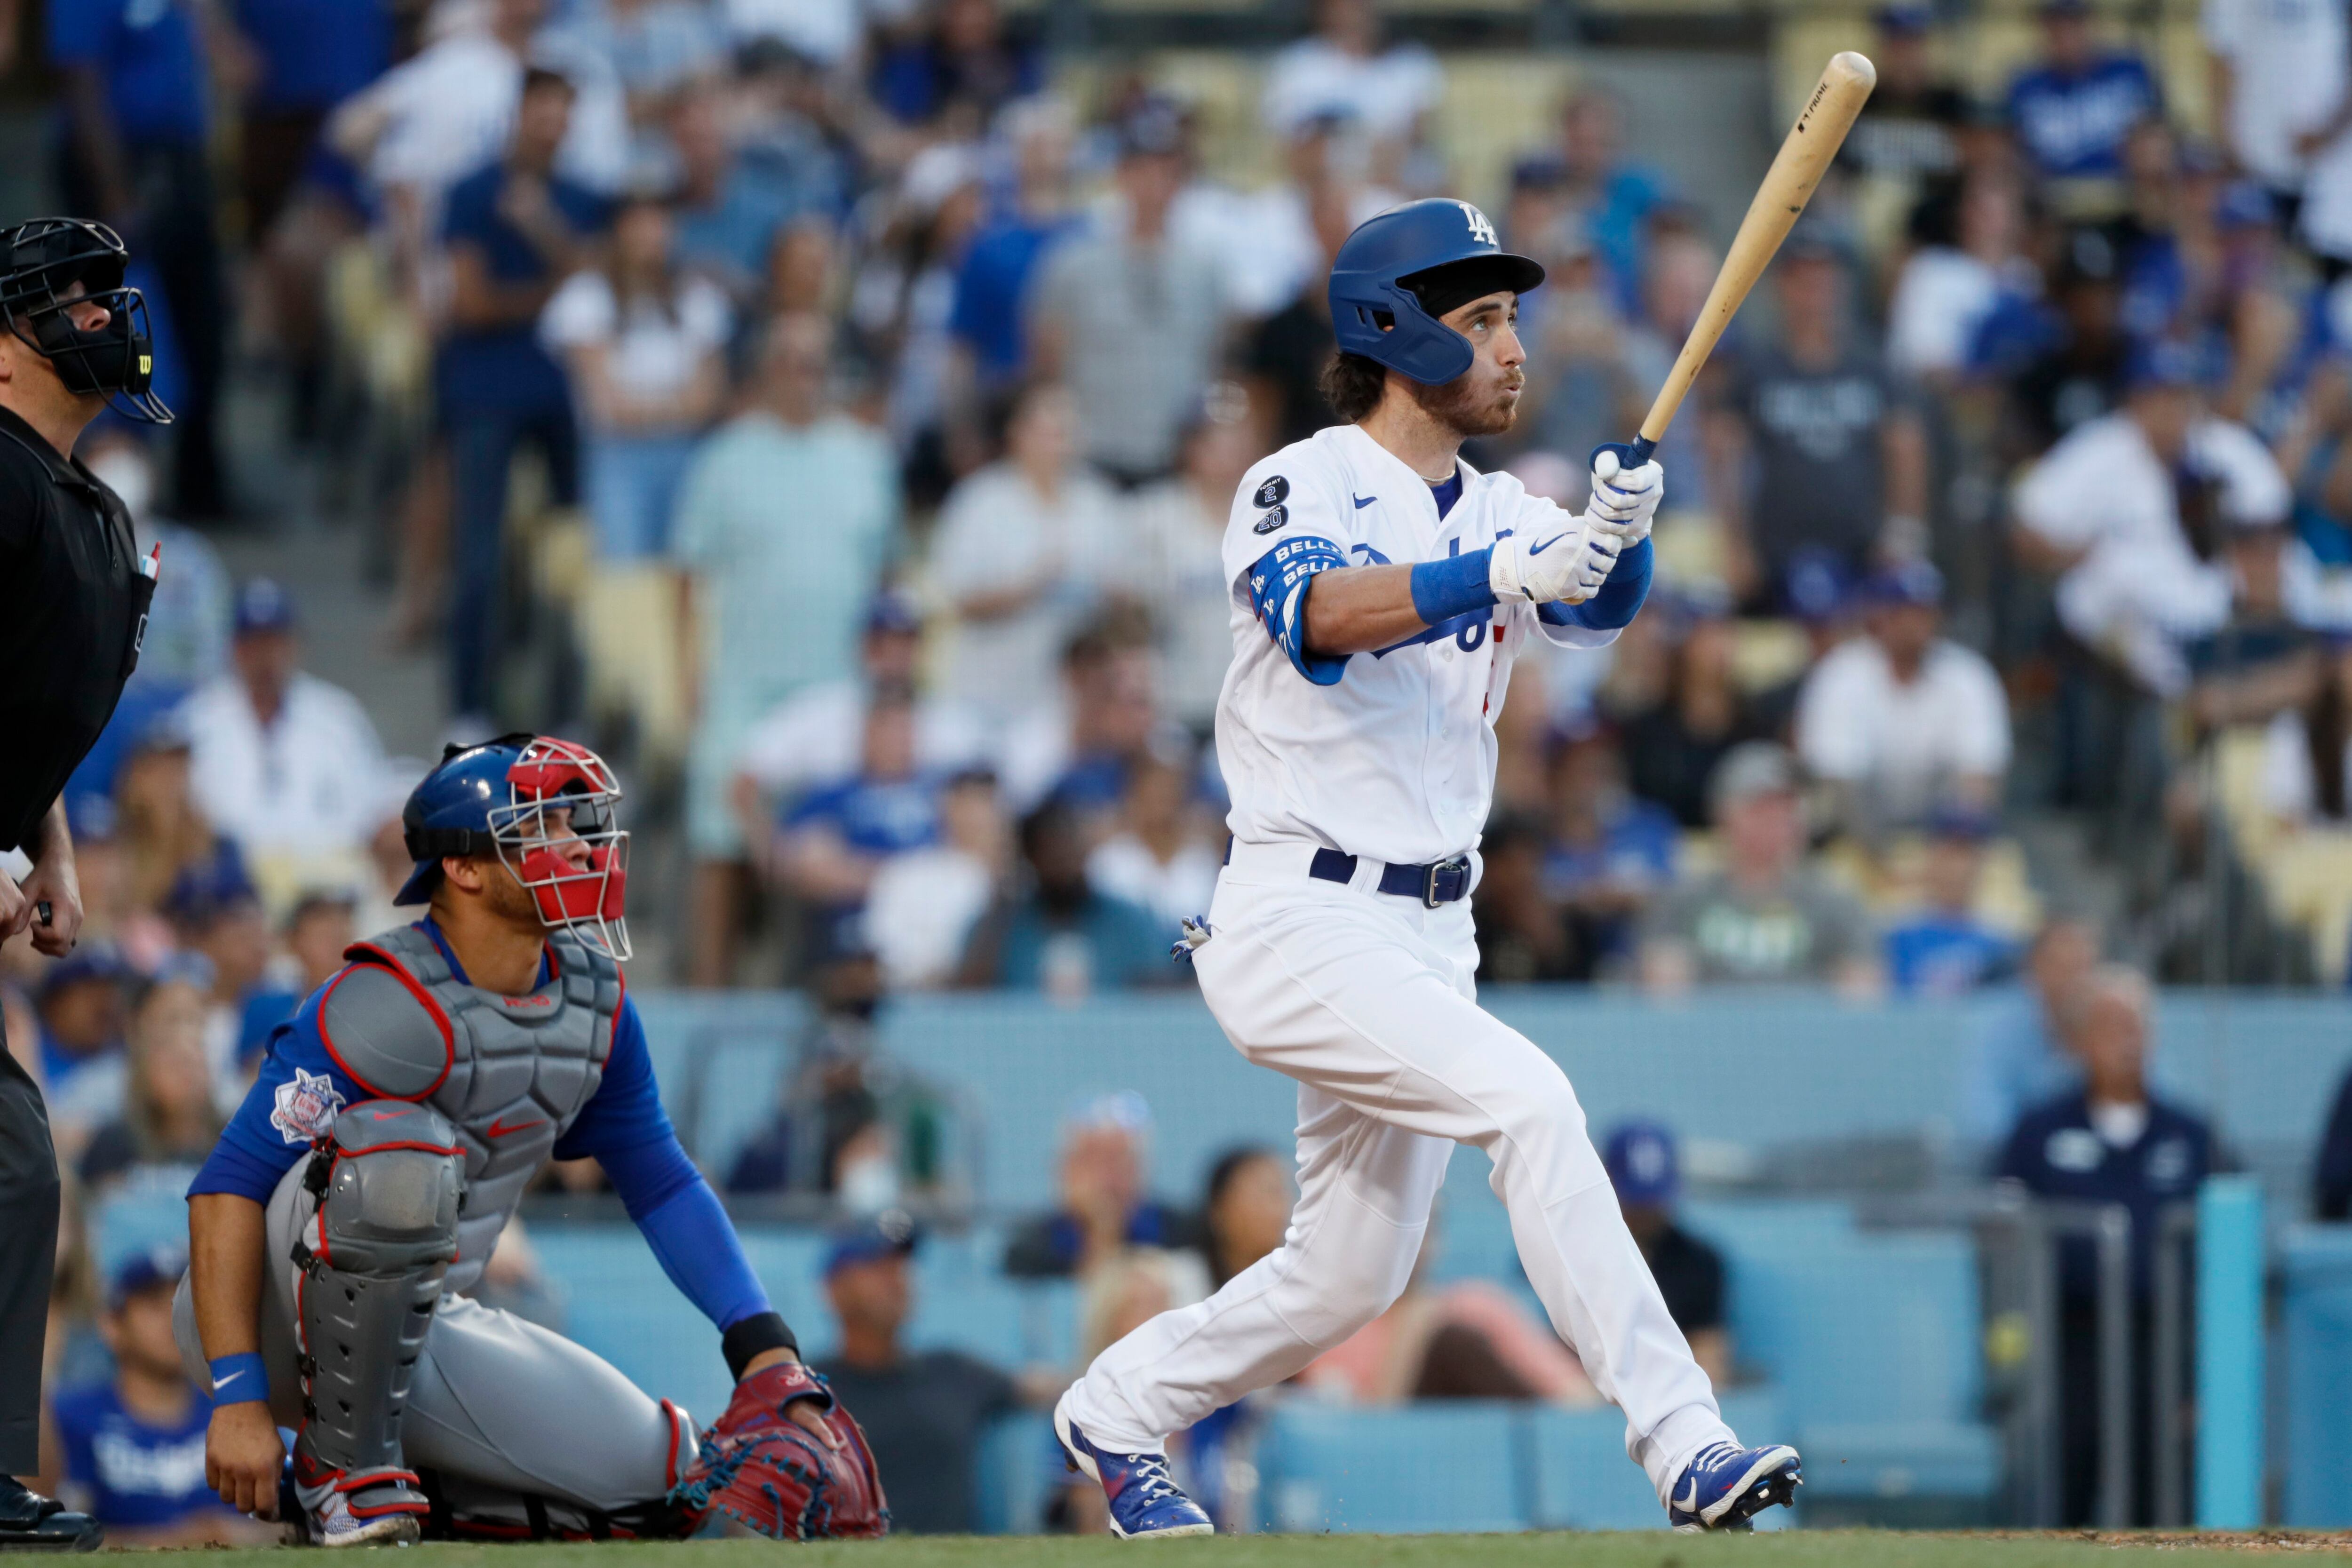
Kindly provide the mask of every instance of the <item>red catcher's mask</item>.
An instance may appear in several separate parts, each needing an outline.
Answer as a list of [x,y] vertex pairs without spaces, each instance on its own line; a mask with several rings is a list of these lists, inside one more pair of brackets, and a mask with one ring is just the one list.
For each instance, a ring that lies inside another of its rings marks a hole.
[[622,794],[609,764],[586,747],[551,736],[532,740],[507,773],[510,799],[489,812],[491,833],[502,863],[532,895],[543,924],[592,938],[618,961],[630,957],[625,903],[629,834],[618,828],[616,806]]

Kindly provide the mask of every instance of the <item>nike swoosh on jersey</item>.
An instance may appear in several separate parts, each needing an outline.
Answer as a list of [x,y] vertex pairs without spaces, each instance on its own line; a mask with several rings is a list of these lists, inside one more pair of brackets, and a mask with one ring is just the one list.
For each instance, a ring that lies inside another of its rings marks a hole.
[[1374,497],[1370,498],[1356,497],[1351,493],[1351,498],[1357,510],[1360,510],[1376,502],[1378,498]]
[[1569,535],[1564,532],[1538,544],[1529,547],[1527,553],[1531,557],[1541,553],[1546,550]]
[[499,1137],[542,1125],[544,1121],[538,1121],[509,1126],[504,1124],[502,1116],[495,1120],[487,1130],[487,1136]]

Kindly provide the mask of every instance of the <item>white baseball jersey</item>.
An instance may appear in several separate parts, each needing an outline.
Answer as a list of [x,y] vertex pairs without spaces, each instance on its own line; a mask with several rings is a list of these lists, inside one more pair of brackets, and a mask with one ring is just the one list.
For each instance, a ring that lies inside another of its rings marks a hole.
[[1325,540],[1349,566],[1418,563],[1483,549],[1515,532],[1558,531],[1571,516],[1507,474],[1482,474],[1462,464],[1463,494],[1441,521],[1430,485],[1357,426],[1330,426],[1258,462],[1241,482],[1223,543],[1235,652],[1223,681],[1215,724],[1220,765],[1233,801],[1227,826],[1243,843],[1306,842],[1391,863],[1422,864],[1471,850],[1488,815],[1496,764],[1495,727],[1517,648],[1538,631],[1566,647],[1603,647],[1617,633],[1544,624],[1529,604],[1505,605],[1461,617],[1386,649],[1348,657],[1335,684],[1318,684],[1303,674],[1255,616],[1252,575],[1277,547],[1299,558],[1320,554],[1309,542]]

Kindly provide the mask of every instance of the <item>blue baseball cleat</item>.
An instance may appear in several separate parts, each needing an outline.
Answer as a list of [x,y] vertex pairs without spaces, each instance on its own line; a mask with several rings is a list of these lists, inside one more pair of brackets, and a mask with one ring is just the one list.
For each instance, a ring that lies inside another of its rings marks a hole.
[[1751,1518],[1769,1505],[1792,1505],[1795,1489],[1802,1483],[1801,1458],[1795,1449],[1783,1445],[1742,1449],[1731,1442],[1719,1442],[1704,1448],[1690,1461],[1675,1488],[1669,1511],[1671,1526],[1680,1532],[1752,1530]]
[[1156,1539],[1214,1534],[1214,1526],[1205,1512],[1173,1482],[1165,1454],[1149,1453],[1126,1455],[1105,1452],[1095,1447],[1069,1416],[1066,1393],[1054,1410],[1054,1426],[1070,1470],[1084,1474],[1102,1486],[1108,1502],[1111,1529],[1121,1539]]

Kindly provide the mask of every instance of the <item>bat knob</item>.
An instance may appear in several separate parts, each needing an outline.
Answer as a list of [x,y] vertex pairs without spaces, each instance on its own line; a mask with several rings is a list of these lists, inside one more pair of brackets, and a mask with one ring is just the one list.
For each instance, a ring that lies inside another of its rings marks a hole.
[[1638,436],[1630,443],[1605,443],[1594,447],[1588,460],[1589,470],[1602,452],[1616,454],[1622,470],[1638,468],[1651,460],[1656,449],[1655,443]]

